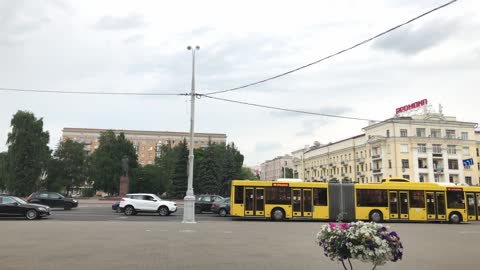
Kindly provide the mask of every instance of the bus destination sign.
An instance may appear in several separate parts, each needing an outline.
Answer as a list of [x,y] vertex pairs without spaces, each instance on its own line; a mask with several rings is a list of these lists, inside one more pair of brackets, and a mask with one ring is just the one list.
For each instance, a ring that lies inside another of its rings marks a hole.
[[272,186],[277,187],[289,187],[289,183],[272,183]]

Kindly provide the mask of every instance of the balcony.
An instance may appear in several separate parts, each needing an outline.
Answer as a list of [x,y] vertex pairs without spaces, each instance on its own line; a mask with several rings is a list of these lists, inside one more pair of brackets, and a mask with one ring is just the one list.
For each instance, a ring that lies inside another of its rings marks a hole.
[[347,161],[343,161],[342,160],[341,165],[346,166],[348,165],[348,162]]
[[347,177],[347,173],[342,173],[341,176],[343,177]]
[[432,153],[432,157],[435,158],[443,158],[443,157],[442,153]]
[[360,164],[365,163],[365,158],[357,158],[356,162],[358,163],[362,163]]
[[382,159],[380,158],[382,157],[378,154],[374,154],[376,155],[372,155],[372,160]]
[[439,168],[434,168],[434,173],[436,174],[440,174],[444,172],[444,171],[443,167]]
[[372,170],[373,174],[381,174],[381,169],[374,169]]

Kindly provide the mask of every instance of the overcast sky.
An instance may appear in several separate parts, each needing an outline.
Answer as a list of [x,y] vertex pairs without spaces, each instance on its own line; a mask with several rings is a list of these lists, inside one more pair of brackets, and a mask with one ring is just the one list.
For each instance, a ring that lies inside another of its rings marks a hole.
[[[349,0],[329,1],[166,1],[12,1],[0,0],[0,87],[82,91],[184,93],[189,92],[191,83],[191,53],[185,49],[189,45],[200,45],[197,55],[197,91],[202,93],[231,88],[266,78],[321,58],[400,23],[447,1],[422,0],[360,1]],[[426,98],[436,109],[441,102],[445,113],[464,121],[480,122],[479,91],[480,73],[480,1],[462,0],[373,42],[311,67],[276,80],[237,91],[218,95],[218,97],[315,112],[382,120],[394,116],[396,107]],[[18,110],[27,110],[44,119],[44,128],[50,132],[50,144],[53,148],[60,138],[62,127],[69,127],[178,131],[189,131],[189,103],[186,97],[138,97],[63,95],[0,92],[0,151],[4,151],[12,115]],[[226,133],[230,142],[234,142],[245,156],[245,165],[255,165],[279,155],[287,154],[315,141],[326,143],[360,134],[365,121],[345,120],[275,111],[202,98],[196,101],[196,132]]]

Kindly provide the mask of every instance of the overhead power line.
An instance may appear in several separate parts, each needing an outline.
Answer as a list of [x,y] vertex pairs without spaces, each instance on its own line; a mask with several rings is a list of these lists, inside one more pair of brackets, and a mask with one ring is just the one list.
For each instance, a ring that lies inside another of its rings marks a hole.
[[419,15],[405,22],[393,27],[374,36],[364,40],[354,45],[322,58],[318,60],[288,71],[268,78],[234,88],[206,93],[205,95],[211,95],[223,93],[242,89],[259,84],[282,77],[295,72],[306,68],[319,63],[323,61],[341,54],[360,46],[380,37],[397,29],[421,18],[427,15],[452,4],[459,0],[453,0]]
[[211,96],[204,94],[197,94],[198,97],[204,97],[222,101],[233,103],[264,108],[282,111],[305,114],[321,116],[328,117],[346,119],[352,120],[369,121],[374,121],[378,122],[380,120],[375,120],[371,119],[355,117],[344,116],[331,114],[312,112],[300,110],[284,108],[272,106],[258,104],[247,102],[228,99]]
[[41,93],[62,94],[72,94],[95,95],[114,95],[137,96],[182,96],[191,95],[188,93],[144,93],[138,92],[140,93],[130,92],[114,92],[92,91],[78,91],[56,90],[34,89],[5,88],[1,87],[0,91],[17,92]]

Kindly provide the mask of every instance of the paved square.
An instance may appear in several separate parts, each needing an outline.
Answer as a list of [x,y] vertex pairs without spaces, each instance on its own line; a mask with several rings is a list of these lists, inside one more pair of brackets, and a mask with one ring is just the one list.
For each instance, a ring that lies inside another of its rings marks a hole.
[[[322,249],[315,244],[314,237],[322,223],[316,222],[289,222],[277,223],[265,221],[207,221],[194,224],[183,224],[176,222],[168,222],[74,221],[41,220],[32,222],[21,220],[2,220],[0,224],[0,270],[51,270],[60,269],[64,270],[97,269],[111,270],[128,269],[264,269],[341,269],[341,265],[332,262],[323,256]],[[480,223],[454,225],[446,224],[388,224],[401,236],[405,246],[405,259],[398,263],[390,263],[378,269],[477,269],[480,250]],[[354,261],[355,269],[371,269],[370,265]]]

